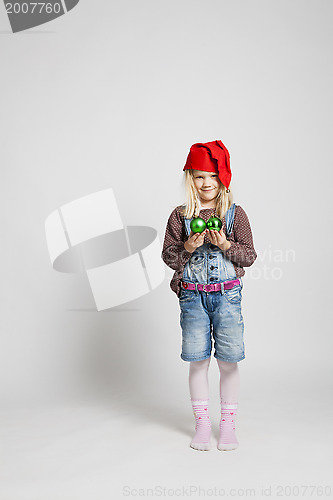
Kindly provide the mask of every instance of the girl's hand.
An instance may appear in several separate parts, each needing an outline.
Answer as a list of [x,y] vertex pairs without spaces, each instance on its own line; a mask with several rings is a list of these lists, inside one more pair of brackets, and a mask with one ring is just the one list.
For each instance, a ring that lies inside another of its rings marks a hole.
[[217,246],[222,250],[226,250],[226,242],[227,240],[225,235],[222,229],[220,231],[214,230],[207,230],[208,234],[208,236],[212,244]]
[[185,242],[184,247],[188,252],[193,253],[198,247],[203,245],[204,241],[204,237],[206,233],[209,230],[205,229],[202,233],[193,233],[193,231],[192,230],[187,241]]

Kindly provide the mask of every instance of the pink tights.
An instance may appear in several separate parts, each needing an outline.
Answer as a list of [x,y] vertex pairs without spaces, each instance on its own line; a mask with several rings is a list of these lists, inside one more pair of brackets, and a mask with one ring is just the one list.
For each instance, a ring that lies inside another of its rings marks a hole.
[[[208,370],[211,357],[201,361],[190,362],[189,377],[189,385],[192,405],[196,423],[196,432],[191,442],[190,446],[198,450],[209,450],[211,446],[210,442],[211,430],[211,426],[209,414],[209,399]],[[238,448],[238,441],[235,432],[235,418],[237,413],[239,384],[239,374],[237,362],[233,363],[219,360],[216,357],[220,372],[220,398],[221,408],[220,431],[218,446],[218,450],[232,450]]]
[[[220,372],[220,398],[222,399],[222,403],[229,404],[238,403],[239,385],[239,371],[237,362],[233,363],[217,360]],[[189,384],[191,399],[194,400],[209,400],[208,370],[211,358],[206,359],[201,361],[190,362],[189,375]]]

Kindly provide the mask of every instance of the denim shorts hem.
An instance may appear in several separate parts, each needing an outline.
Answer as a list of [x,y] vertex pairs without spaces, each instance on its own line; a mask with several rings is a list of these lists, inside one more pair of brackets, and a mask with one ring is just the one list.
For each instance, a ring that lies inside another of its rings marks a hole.
[[211,357],[211,353],[207,353],[200,356],[194,357],[184,356],[182,353],[180,356],[183,361],[187,361],[190,362],[195,361],[199,361],[204,360]]
[[232,363],[241,361],[241,360],[245,359],[245,355],[244,353],[241,357],[235,358],[218,357],[216,354],[217,353],[214,353],[214,357],[219,360],[228,362],[232,362]]

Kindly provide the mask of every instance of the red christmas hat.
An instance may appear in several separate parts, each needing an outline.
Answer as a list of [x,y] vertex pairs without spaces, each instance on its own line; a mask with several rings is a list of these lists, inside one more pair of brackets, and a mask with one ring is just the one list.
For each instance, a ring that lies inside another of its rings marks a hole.
[[210,142],[193,144],[190,149],[183,171],[189,169],[199,170],[218,173],[219,178],[223,185],[228,189],[231,181],[230,156],[228,150],[220,140]]

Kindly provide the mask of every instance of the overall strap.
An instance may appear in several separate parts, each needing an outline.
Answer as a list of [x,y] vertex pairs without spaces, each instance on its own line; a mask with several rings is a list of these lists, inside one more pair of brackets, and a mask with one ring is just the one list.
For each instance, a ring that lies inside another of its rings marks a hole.
[[233,227],[235,210],[236,205],[234,202],[225,214],[226,224],[226,236],[230,236]]
[[[192,218],[187,219],[185,216],[182,216],[183,219],[185,224],[185,231],[188,238],[191,232],[190,225]],[[185,204],[181,206],[184,210],[185,207]]]
[[190,226],[190,225],[192,218],[188,219],[184,217],[186,231],[187,233],[188,238],[189,236],[191,231]]

